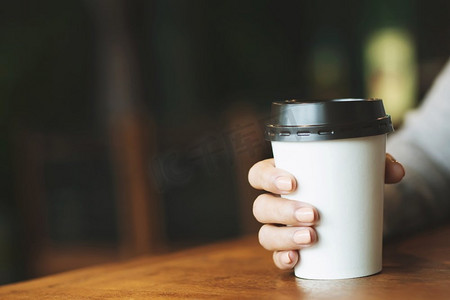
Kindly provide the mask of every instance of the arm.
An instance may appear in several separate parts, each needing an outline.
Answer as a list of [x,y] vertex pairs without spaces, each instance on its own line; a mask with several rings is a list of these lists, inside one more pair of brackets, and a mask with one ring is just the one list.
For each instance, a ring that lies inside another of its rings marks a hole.
[[415,231],[443,221],[450,215],[450,96],[450,61],[449,61],[418,109],[408,114],[403,128],[389,138],[387,146],[388,151],[401,159],[406,171],[405,179],[399,184],[394,186],[387,186],[385,192],[385,235],[390,236]]

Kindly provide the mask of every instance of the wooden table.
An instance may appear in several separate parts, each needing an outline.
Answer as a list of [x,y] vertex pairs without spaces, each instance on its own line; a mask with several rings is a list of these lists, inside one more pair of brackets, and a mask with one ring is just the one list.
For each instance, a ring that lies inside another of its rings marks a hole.
[[291,272],[278,270],[273,266],[270,253],[262,249],[254,236],[159,256],[138,258],[128,261],[87,268],[0,287],[0,299],[149,299],[168,298],[183,299],[187,298],[200,299],[218,298],[223,299],[364,299],[450,299],[450,226],[445,226],[386,246],[384,256],[384,268],[381,274],[357,279],[327,281],[323,280],[306,280],[296,279]]

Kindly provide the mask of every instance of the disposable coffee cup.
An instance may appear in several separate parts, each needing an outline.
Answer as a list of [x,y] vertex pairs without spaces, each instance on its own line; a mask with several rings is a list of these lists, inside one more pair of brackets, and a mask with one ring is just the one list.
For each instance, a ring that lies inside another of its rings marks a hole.
[[321,219],[315,227],[318,237],[317,243],[301,250],[299,263],[295,267],[295,276],[307,279],[338,279],[362,277],[380,272],[382,268],[383,189],[384,183],[386,134],[393,131],[390,116],[386,114],[381,99],[336,99],[324,101],[289,100],[272,103],[272,118],[266,129],[265,136],[271,143],[276,166],[293,174],[298,182],[297,190],[293,193],[282,197],[307,203],[317,208]]

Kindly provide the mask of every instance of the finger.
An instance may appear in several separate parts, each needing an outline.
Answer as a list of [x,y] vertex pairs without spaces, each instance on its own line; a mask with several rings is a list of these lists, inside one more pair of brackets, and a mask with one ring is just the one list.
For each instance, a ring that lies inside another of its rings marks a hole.
[[291,174],[286,171],[279,169],[275,167],[273,159],[268,159],[259,162],[252,166],[253,167],[249,170],[248,177],[249,182],[255,189],[265,190],[277,194],[287,194],[295,190],[297,184],[295,178]]
[[319,215],[316,209],[309,205],[303,202],[286,199],[266,193],[258,196],[254,202],[253,207],[253,214],[258,221],[262,223],[267,223],[288,225],[301,226],[311,226],[317,222],[319,218]]
[[404,177],[405,173],[404,167],[393,158],[391,154],[386,154],[385,169],[385,183],[396,183],[400,181]]
[[259,232],[259,241],[262,246],[266,249],[272,251],[292,250],[296,250],[304,248],[309,246],[314,243],[317,239],[315,230],[311,227],[302,227],[284,226],[280,227],[273,225],[266,225],[268,224],[262,226]]
[[297,263],[299,259],[299,255],[298,251],[294,251],[292,250],[290,251],[274,251],[273,256],[273,260],[275,264],[279,269],[286,270],[292,269]]

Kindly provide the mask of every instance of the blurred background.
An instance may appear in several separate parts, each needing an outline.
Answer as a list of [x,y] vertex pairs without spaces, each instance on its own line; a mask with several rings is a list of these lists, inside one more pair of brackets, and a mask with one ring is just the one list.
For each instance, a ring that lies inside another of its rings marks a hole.
[[252,218],[251,205],[257,194],[247,185],[247,172],[252,164],[271,155],[269,144],[264,141],[262,128],[269,113],[271,101],[294,98],[317,99],[351,97],[380,97],[399,128],[406,110],[416,107],[450,54],[450,2],[446,0],[269,1],[131,0],[47,1],[8,1],[2,4],[0,21],[0,284],[8,283],[98,263],[114,261],[148,253],[159,253],[256,232],[259,226]]

